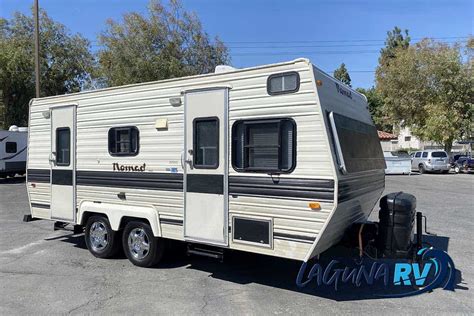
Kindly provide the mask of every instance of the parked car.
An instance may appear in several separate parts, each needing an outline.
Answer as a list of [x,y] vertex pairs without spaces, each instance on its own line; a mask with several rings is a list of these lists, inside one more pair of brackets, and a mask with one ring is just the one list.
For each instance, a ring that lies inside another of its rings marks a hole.
[[454,170],[456,173],[465,172],[469,172],[474,171],[474,159],[469,155],[457,155],[455,156],[454,157]]
[[412,160],[411,165],[412,170],[418,170],[422,174],[426,172],[437,172],[448,173],[451,167],[449,160],[448,155],[445,151],[435,150],[427,150],[423,151],[419,151],[415,152]]

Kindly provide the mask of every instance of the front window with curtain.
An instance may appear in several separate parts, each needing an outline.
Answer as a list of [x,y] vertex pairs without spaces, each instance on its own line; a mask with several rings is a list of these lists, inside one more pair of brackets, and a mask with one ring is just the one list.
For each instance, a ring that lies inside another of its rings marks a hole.
[[296,152],[295,148],[296,136],[296,125],[292,119],[280,119],[237,121],[233,126],[232,136],[233,140],[232,149],[232,161],[234,168],[238,171],[260,172],[271,173],[285,173],[290,172],[294,169],[296,161]]

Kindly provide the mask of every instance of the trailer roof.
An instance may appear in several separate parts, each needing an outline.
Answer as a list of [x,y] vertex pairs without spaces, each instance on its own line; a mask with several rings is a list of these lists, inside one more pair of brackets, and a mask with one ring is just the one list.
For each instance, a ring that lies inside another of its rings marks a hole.
[[[312,64],[308,58],[298,58],[293,60],[284,62],[262,65],[250,67],[242,68],[237,68],[232,71],[215,73],[215,72],[204,74],[167,79],[147,82],[116,86],[99,89],[91,90],[87,90],[73,93],[65,94],[69,96],[74,95],[78,95],[91,93],[99,91],[109,91],[123,88],[127,88],[137,86],[142,86],[151,85],[159,83],[166,83],[189,79],[202,78],[214,76],[228,75],[230,72],[235,73],[274,67],[299,63],[303,63]],[[54,96],[50,96],[39,98],[34,98],[30,100],[30,104],[35,100],[45,100],[59,98],[65,95],[56,95]]]

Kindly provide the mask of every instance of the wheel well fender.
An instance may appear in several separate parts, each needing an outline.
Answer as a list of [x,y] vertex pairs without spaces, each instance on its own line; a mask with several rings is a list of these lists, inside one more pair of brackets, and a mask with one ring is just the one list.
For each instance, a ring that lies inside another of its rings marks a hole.
[[151,227],[155,237],[161,237],[161,232],[158,213],[154,207],[148,206],[141,206],[127,205],[108,203],[99,203],[87,201],[81,201],[78,212],[78,223],[82,225],[86,224],[88,218],[93,215],[105,215],[109,221],[111,228],[115,231],[120,230],[130,219],[137,220],[141,220],[147,222]]

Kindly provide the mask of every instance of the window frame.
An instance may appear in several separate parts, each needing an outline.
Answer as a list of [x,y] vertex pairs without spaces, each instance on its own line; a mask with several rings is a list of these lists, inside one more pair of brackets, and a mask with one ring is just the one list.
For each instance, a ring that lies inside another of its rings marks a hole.
[[[18,143],[15,141],[7,141],[5,144],[5,153],[12,154],[14,154],[18,152]],[[12,151],[8,150],[8,145],[10,144],[14,144],[15,148],[14,146],[15,151]]]
[[[267,79],[267,83],[266,85],[267,89],[267,93],[270,95],[279,95],[293,93],[298,92],[300,87],[300,77],[298,72],[294,71],[290,71],[290,72],[277,73],[270,75]],[[270,87],[270,83],[272,79],[279,77],[289,76],[290,75],[296,75],[296,88],[291,90],[285,90],[274,92],[271,91]]]
[[[71,165],[71,129],[68,127],[57,127],[55,131],[55,146],[56,158],[55,165],[57,166],[66,167]],[[69,158],[67,163],[62,162],[58,162],[59,153],[58,149],[59,141],[58,132],[60,132],[61,131],[67,131],[69,134],[69,140],[68,145],[69,153]]]
[[[286,118],[257,119],[245,119],[237,120],[232,124],[231,139],[232,144],[231,153],[231,162],[233,169],[237,172],[261,173],[270,174],[288,174],[293,172],[296,168],[297,154],[297,125],[294,119],[285,117]],[[246,147],[247,139],[247,130],[245,125],[250,125],[263,124],[266,123],[278,123],[278,161],[279,169],[267,168],[245,167],[246,158],[248,160]],[[292,156],[292,162],[291,167],[285,170],[280,169],[282,154],[282,145],[281,122],[286,121],[290,123],[293,129],[292,141],[293,145],[291,154]],[[244,142],[243,146],[244,154],[244,159],[243,163],[244,167],[240,168],[235,165],[235,151],[237,150],[234,145],[234,136],[239,123],[244,124]]]
[[[135,126],[122,126],[118,127],[113,127],[109,128],[108,133],[108,151],[111,156],[115,157],[119,157],[136,156],[139,154],[140,144],[140,133],[139,129]],[[116,150],[117,146],[117,131],[121,131],[122,130],[128,130],[130,134],[129,146],[130,150],[132,149],[132,135],[131,131],[135,129],[137,137],[136,146],[136,150],[132,152],[131,150],[127,153],[119,153],[115,152],[115,153],[111,151],[112,146],[111,143],[111,132],[114,132],[114,146]]]
[[[193,168],[198,169],[218,169],[220,164],[220,154],[219,156],[220,148],[219,144],[220,142],[220,121],[218,117],[217,116],[213,116],[211,117],[199,117],[194,119],[193,122],[193,156]],[[216,145],[217,159],[216,164],[212,165],[197,165],[196,162],[197,135],[196,130],[196,124],[204,121],[216,121],[217,125],[217,134],[216,132],[217,140],[217,147]]]

